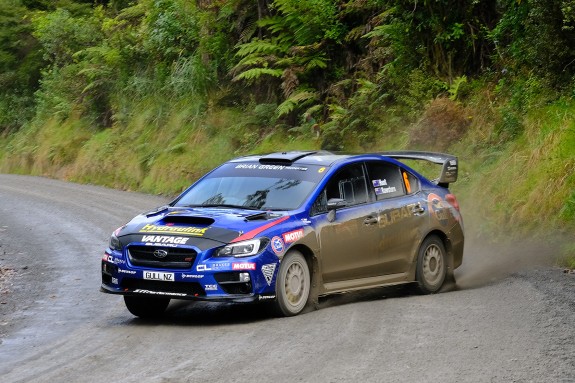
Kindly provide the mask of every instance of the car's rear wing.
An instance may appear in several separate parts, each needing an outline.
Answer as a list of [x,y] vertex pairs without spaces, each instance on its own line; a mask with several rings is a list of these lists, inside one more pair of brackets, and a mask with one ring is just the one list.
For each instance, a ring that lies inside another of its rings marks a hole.
[[439,177],[436,181],[439,186],[446,187],[451,183],[457,181],[458,173],[458,161],[457,157],[452,155],[441,153],[417,151],[386,151],[379,154],[396,159],[400,159],[423,160],[437,164],[442,165],[441,173]]

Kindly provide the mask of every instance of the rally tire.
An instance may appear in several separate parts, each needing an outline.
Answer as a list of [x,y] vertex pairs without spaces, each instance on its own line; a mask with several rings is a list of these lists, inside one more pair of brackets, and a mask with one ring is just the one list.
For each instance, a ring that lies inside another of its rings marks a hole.
[[419,250],[417,263],[416,278],[419,292],[426,294],[430,294],[439,292],[445,282],[447,273],[447,256],[444,244],[439,237],[433,235],[426,238],[421,245]]
[[133,315],[145,319],[156,319],[162,316],[170,302],[170,298],[149,297],[133,296],[124,296],[124,301],[127,308]]
[[283,316],[294,316],[302,312],[308,303],[310,294],[311,282],[310,272],[308,264],[305,258],[299,251],[291,250],[286,255],[281,262],[276,281],[276,299],[275,303],[276,309],[276,313]]

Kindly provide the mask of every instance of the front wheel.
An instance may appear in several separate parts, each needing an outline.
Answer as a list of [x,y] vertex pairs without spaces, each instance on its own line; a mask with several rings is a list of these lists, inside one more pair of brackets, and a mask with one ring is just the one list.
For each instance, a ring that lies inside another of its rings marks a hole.
[[441,288],[445,280],[447,272],[447,263],[445,247],[441,239],[436,236],[430,236],[424,240],[420,248],[418,256],[416,274],[416,278],[420,292],[427,294],[437,293]]
[[276,308],[278,313],[285,316],[293,316],[299,314],[305,307],[309,298],[311,281],[309,267],[304,257],[299,251],[291,250],[286,255],[282,261],[280,267],[276,281]]
[[124,301],[127,308],[132,314],[143,319],[156,319],[162,316],[170,301],[170,298],[149,297],[131,296],[124,296]]

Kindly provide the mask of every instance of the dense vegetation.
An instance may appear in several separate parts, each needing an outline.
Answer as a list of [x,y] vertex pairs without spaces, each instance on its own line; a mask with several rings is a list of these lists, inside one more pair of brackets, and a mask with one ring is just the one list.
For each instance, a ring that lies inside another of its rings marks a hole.
[[175,194],[209,168],[237,154],[285,149],[373,150],[407,148],[450,151],[461,157],[463,174],[455,186],[481,231],[489,232],[495,227],[512,227],[519,232],[543,226],[573,232],[575,215],[575,0],[348,0],[137,0],[82,1],[66,0],[2,0],[0,10],[0,171],[31,173],[148,192]]

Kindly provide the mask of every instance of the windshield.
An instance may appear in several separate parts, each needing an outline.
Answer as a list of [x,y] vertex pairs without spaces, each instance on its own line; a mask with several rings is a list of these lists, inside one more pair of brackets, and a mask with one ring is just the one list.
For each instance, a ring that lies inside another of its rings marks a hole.
[[230,163],[218,168],[207,177],[203,179],[182,195],[176,202],[174,206],[194,206],[237,207],[258,210],[292,210],[298,208],[310,194],[323,175],[316,167],[300,167],[274,166],[254,164],[242,164]]

